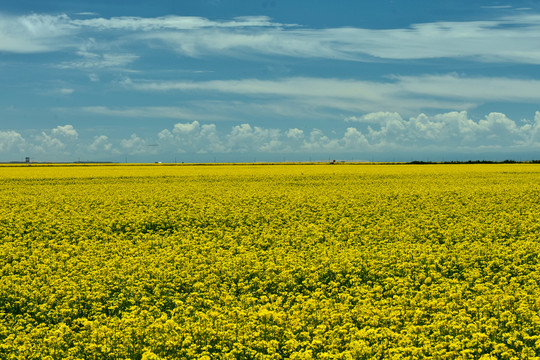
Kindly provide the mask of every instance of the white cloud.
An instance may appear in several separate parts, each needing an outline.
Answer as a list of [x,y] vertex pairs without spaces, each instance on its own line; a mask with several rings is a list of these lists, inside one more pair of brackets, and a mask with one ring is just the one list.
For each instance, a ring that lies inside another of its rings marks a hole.
[[292,128],[294,129],[289,129],[287,132],[287,137],[293,139],[298,140],[303,138],[304,136],[304,131],[296,128]]
[[398,114],[386,113],[368,114],[373,119],[378,119],[378,126],[370,124],[367,136],[371,145],[382,144],[390,144],[411,147],[428,147],[451,149],[457,147],[466,147],[489,146],[497,147],[510,146],[519,146],[526,143],[530,143],[532,134],[531,129],[525,125],[520,126],[514,121],[500,113],[490,113],[483,119],[476,121],[469,118],[465,111],[440,114],[430,117],[424,114],[405,120]]
[[110,142],[108,137],[104,135],[99,135],[101,136],[95,136],[93,141],[88,148],[91,152],[108,152],[112,150],[112,145]]
[[104,18],[97,18],[78,20],[72,20],[72,24],[85,28],[94,28],[101,31],[106,30],[123,30],[149,32],[159,30],[193,30],[205,28],[235,28],[258,27],[267,27],[286,26],[284,25],[271,22],[270,18],[263,16],[253,16],[239,17],[229,20],[216,21],[201,17],[189,16],[165,16],[163,17],[150,18],[134,17],[113,17],[108,19]]
[[[227,29],[257,27],[281,27],[286,25],[271,22],[269,18],[263,16],[241,17],[229,20],[217,21],[199,17],[168,16],[152,18],[130,17],[114,17],[109,19],[97,17],[82,19],[74,19],[64,14],[59,15],[37,14],[18,16],[0,14],[0,51],[20,53],[33,53],[57,51],[68,48],[73,48],[79,46],[80,42],[92,34],[98,39],[107,42],[115,41],[129,33],[139,33],[143,35],[149,32],[174,31],[193,31],[206,28],[222,28]],[[91,65],[98,66],[88,61],[63,64],[83,67]],[[100,67],[111,61],[116,63],[121,60],[116,56],[112,59],[103,58]],[[88,12],[77,14],[87,16],[96,16]],[[122,59],[126,61],[130,59]]]
[[[303,130],[297,129],[280,130],[257,127],[246,124],[235,126],[227,134],[219,133],[214,127],[215,143],[223,143],[222,152],[268,152],[272,153],[293,152],[337,152],[423,150],[453,151],[490,148],[495,149],[523,149],[540,146],[540,112],[536,113],[534,120],[521,125],[501,113],[491,113],[476,121],[468,117],[465,111],[444,113],[431,116],[420,114],[405,121],[398,113],[381,112],[363,115],[367,121],[358,124],[365,128],[349,127],[341,134],[313,128],[306,137]],[[188,137],[197,135],[199,123],[189,123],[176,125],[175,129]],[[198,142],[194,149],[205,147],[204,143]],[[173,132],[167,131],[161,135],[172,136]]]
[[505,62],[540,63],[540,54],[529,45],[540,40],[538,20],[533,16],[521,15],[488,21],[440,22],[414,24],[407,28],[387,29],[339,28],[315,29],[292,27],[281,27],[237,29],[233,32],[228,29],[200,26],[198,31],[155,31],[142,34],[141,38],[161,41],[184,55],[197,57],[206,54],[223,54],[231,56],[242,56],[242,52],[296,57],[370,61],[374,58],[380,58],[402,60],[434,58],[467,58],[480,61]]
[[[195,82],[179,81],[173,82],[169,81],[159,82],[133,81],[129,80],[123,84],[129,88],[142,91],[200,91],[239,94],[247,96],[255,96],[259,98],[264,94],[266,103],[273,102],[275,110],[266,108],[274,113],[279,109],[283,110],[283,105],[277,105],[283,101],[287,104],[295,103],[297,106],[288,106],[292,109],[311,107],[317,109],[328,108],[349,111],[373,111],[383,104],[388,104],[388,100],[396,99],[398,89],[395,85],[371,82],[351,80],[316,78],[284,78],[275,80],[246,79],[240,80],[220,80]],[[401,100],[395,102],[396,110],[401,106],[409,106],[410,102]]]
[[349,79],[296,77],[273,80],[246,79],[238,80],[220,80],[195,82],[179,81],[165,81],[159,82],[126,80],[123,85],[136,90],[149,91],[189,91],[193,90],[212,91],[250,95],[292,96],[300,98],[335,98],[373,101],[379,104],[400,97],[425,96],[446,98],[469,99],[477,101],[497,101],[501,100],[522,101],[540,101],[540,80],[517,79],[498,77],[467,77],[454,74],[436,76],[430,75],[408,76],[395,76],[391,82],[362,81]]
[[171,149],[172,151],[179,152],[205,153],[210,152],[225,152],[226,150],[217,132],[217,127],[213,124],[205,124],[201,125],[197,120],[190,123],[179,123],[175,124],[172,130],[165,129],[158,134],[158,137],[162,146],[166,149]]
[[208,120],[222,120],[228,118],[216,112],[209,111],[203,105],[204,111],[199,109],[199,106],[196,105],[191,108],[183,107],[166,107],[162,106],[140,107],[126,107],[114,108],[99,106],[84,107],[76,110],[81,110],[85,112],[108,116],[114,116],[132,118],[160,118],[192,120],[193,118]]
[[78,59],[60,62],[56,67],[62,69],[76,69],[93,71],[105,69],[120,69],[127,71],[127,66],[137,60],[139,56],[127,51],[119,51],[114,41],[100,41],[93,37],[83,40],[75,53]]
[[178,123],[174,125],[173,132],[175,134],[179,134],[192,135],[192,134],[200,132],[200,124],[197,122],[199,121],[195,121],[191,123]]
[[473,101],[504,101],[527,102],[540,102],[540,80],[508,78],[502,77],[472,77],[460,76],[456,74],[447,74],[445,75],[398,76],[395,77],[397,86],[399,86],[403,94],[437,97],[449,99],[465,99]]
[[[416,113],[425,109],[455,109],[466,110],[488,102],[540,102],[540,81],[536,80],[495,77],[468,77],[455,74],[441,75],[395,76],[385,82],[363,81],[348,79],[295,77],[272,80],[247,79],[237,80],[191,81],[135,81],[128,79],[123,83],[124,87],[141,91],[199,91],[234,94],[256,97],[265,96],[266,110],[277,112],[279,108],[285,114],[285,105],[291,110],[296,108],[333,109],[350,112],[376,112],[380,109],[385,109],[406,114]],[[362,118],[348,117],[346,121],[369,121],[366,117]],[[276,105],[274,111],[267,105],[274,100]],[[236,108],[242,108],[242,104]]]
[[364,98],[374,100],[379,100],[394,90],[391,84],[386,84],[374,82],[328,78],[293,77],[274,80],[244,79],[240,80],[220,80],[193,82],[183,81],[171,81],[153,82],[128,80],[123,84],[127,87],[138,90],[153,91],[169,91],[173,90],[186,91],[195,90],[214,91],[252,95],[262,95],[309,97],[324,97],[331,96],[341,98]]
[[7,153],[12,151],[19,152],[23,151],[26,143],[25,139],[23,138],[21,134],[15,131],[0,131],[0,153]]
[[249,124],[243,124],[233,127],[231,131],[227,136],[227,142],[229,151],[248,152],[252,151],[265,152],[278,152],[282,150],[281,133],[280,129],[265,129],[257,126],[253,127]]
[[35,153],[46,154],[50,156],[61,155],[67,155],[76,151],[77,147],[78,133],[73,126],[68,124],[69,125],[58,126],[48,131],[42,131],[39,135],[33,136],[29,150]]
[[534,121],[529,124],[524,125],[524,127],[529,134],[530,132],[530,138],[529,143],[532,144],[540,144],[540,110],[535,113]]
[[79,12],[74,15],[83,16],[98,16],[99,14],[95,12]]
[[63,141],[55,137],[50,135],[43,131],[40,135],[34,137],[34,144],[32,148],[33,151],[39,153],[46,153],[51,155],[60,153],[64,150],[66,146]]
[[92,70],[108,68],[123,68],[132,63],[140,57],[133,54],[112,54],[104,53],[106,54],[90,53],[89,52],[83,53],[79,52],[78,55],[82,58],[74,61],[61,62],[57,67],[64,69],[68,69],[72,68],[75,69]]
[[372,123],[378,124],[379,123],[388,121],[388,119],[395,119],[401,122],[401,116],[396,112],[375,112],[369,113],[364,115],[360,117],[352,116],[345,118],[346,123],[347,122]]
[[120,140],[121,149],[126,153],[130,155],[146,154],[150,153],[154,153],[157,151],[151,147],[147,147],[147,141],[139,137],[135,134],[132,134],[129,138]]
[[343,149],[360,149],[369,147],[369,142],[365,135],[357,129],[353,127],[348,127],[341,141]]
[[52,129],[51,133],[56,136],[71,139],[77,139],[78,137],[78,133],[74,128],[73,126],[68,124],[69,125],[59,126],[55,127],[57,128]]
[[[153,140],[133,134],[129,137],[120,140],[117,149],[113,141],[105,135],[96,136],[86,145],[75,142],[81,135],[70,125],[59,126],[34,137],[31,145],[34,150],[54,154],[66,154],[77,149],[94,153],[139,155],[175,153],[236,153],[240,154],[255,153],[283,154],[288,153],[344,153],[374,151],[378,152],[437,151],[449,153],[458,151],[471,152],[487,149],[491,151],[514,150],[530,151],[540,148],[540,112],[537,112],[532,120],[515,121],[501,113],[490,113],[478,120],[471,119],[465,111],[442,113],[430,116],[422,113],[405,119],[397,112],[375,112],[356,117],[355,126],[350,126],[341,132],[318,129],[304,130],[296,128],[283,129],[254,126],[247,123],[219,129],[214,123],[202,124],[198,121],[176,123],[173,127],[163,129],[157,133]],[[10,134],[21,143],[25,141],[14,132]],[[8,136],[0,133],[0,138]]]
[[[168,16],[151,18],[127,17],[73,19],[65,15],[32,14],[25,16],[0,15],[0,51],[23,53],[57,51],[68,48],[75,49],[90,38],[101,44],[116,44],[121,47],[140,48],[142,42],[156,51],[156,41],[164,47],[188,56],[221,55],[242,57],[244,53],[305,58],[319,58],[364,61],[371,61],[376,58],[400,60],[442,58],[454,58],[493,62],[508,62],[540,64],[540,53],[532,44],[540,42],[540,30],[539,15],[520,14],[486,21],[438,22],[414,24],[409,27],[391,29],[339,28],[312,29],[293,25],[273,22],[267,17],[245,17],[226,20],[215,20],[199,17]],[[125,65],[135,60],[139,55],[123,51],[102,54],[90,53],[81,60],[64,62],[62,67],[99,68]]]
[[510,9],[513,7],[510,5],[496,5],[494,6],[481,6],[481,8],[492,9]]
[[19,53],[34,53],[56,51],[70,47],[75,43],[69,38],[75,29],[74,25],[70,23],[70,18],[65,15],[56,15],[34,14],[16,17],[0,14],[0,51]]
[[305,139],[301,149],[311,152],[316,152],[337,151],[340,147],[338,138],[332,138],[319,129],[313,129],[310,133],[308,138]]
[[51,88],[44,90],[39,91],[40,95],[59,97],[59,96],[66,97],[74,93],[75,93],[75,89],[66,87],[59,87],[55,88]]
[[148,155],[177,153],[196,154],[280,154],[308,153],[315,154],[342,154],[351,153],[364,154],[368,152],[403,154],[408,152],[445,153],[450,155],[458,153],[473,154],[480,151],[517,151],[536,152],[540,150],[540,111],[536,112],[533,118],[516,121],[501,113],[490,113],[480,119],[473,119],[464,111],[427,115],[423,113],[407,118],[396,112],[377,112],[357,116],[355,122],[350,122],[348,127],[341,131],[335,130],[287,128],[283,129],[257,126],[247,123],[236,125],[229,128],[210,123],[202,123],[198,121],[180,122],[169,128],[164,128],[153,136],[144,137],[134,134],[125,138],[112,138],[107,134],[90,137],[83,131],[79,132],[71,125],[61,125],[26,138],[16,131],[0,131],[0,153],[9,160],[23,155],[48,161],[61,160],[74,160],[76,156],[89,154],[103,158],[115,155]]
[[75,92],[75,90],[70,88],[61,88],[59,91],[60,94],[65,95],[69,95]]

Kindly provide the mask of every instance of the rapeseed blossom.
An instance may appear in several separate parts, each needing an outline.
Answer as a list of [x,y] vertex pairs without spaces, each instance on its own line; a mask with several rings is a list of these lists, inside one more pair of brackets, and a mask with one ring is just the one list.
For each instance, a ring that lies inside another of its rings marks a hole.
[[72,359],[95,358],[130,359],[255,359],[488,358],[532,358],[540,356],[540,180],[540,168],[532,164],[493,165],[302,165],[130,166],[0,167],[0,359]]

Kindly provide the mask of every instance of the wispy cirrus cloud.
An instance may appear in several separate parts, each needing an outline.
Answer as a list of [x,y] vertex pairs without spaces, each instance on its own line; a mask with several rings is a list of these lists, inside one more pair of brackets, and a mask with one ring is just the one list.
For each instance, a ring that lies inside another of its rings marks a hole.
[[396,84],[403,93],[444,98],[465,99],[477,102],[500,101],[529,102],[536,102],[540,101],[540,80],[518,78],[478,76],[474,77],[455,74],[447,74],[443,75],[395,76]]
[[531,45],[540,39],[539,15],[523,15],[515,16],[486,21],[437,22],[414,24],[407,28],[385,29],[372,29],[351,27],[314,29],[295,27],[273,26],[231,30],[212,27],[199,28],[194,32],[180,31],[157,31],[140,34],[139,38],[147,40],[159,40],[168,47],[186,56],[222,55],[237,56],[247,53],[304,58],[319,58],[361,61],[374,61],[378,59],[403,60],[443,58],[462,58],[484,62],[495,62],[540,63],[540,55]]
[[[164,106],[130,107],[116,107],[94,106],[89,106],[87,107],[77,108],[75,111],[81,110],[88,113],[97,114],[107,116],[112,116],[132,118],[152,118],[179,119],[177,120],[186,119],[190,120],[195,119],[211,121],[230,119],[217,113],[207,112],[206,113],[200,110],[197,110],[197,105],[191,108],[185,107]],[[64,112],[70,109],[62,109]]]
[[507,62],[540,64],[540,54],[532,44],[540,42],[540,15],[524,13],[517,15],[482,21],[436,22],[413,24],[408,27],[388,29],[373,29],[354,27],[316,29],[290,24],[277,23],[264,16],[244,17],[225,20],[213,20],[201,17],[168,16],[151,18],[133,17],[118,17],[108,18],[98,17],[72,18],[66,15],[35,14],[23,16],[0,15],[0,52],[29,53],[46,52],[77,48],[82,41],[92,38],[101,43],[117,42],[127,50],[145,45],[156,49],[156,42],[160,42],[162,50],[172,50],[186,56],[240,56],[244,53],[302,58],[318,58],[360,61],[373,61],[377,59],[402,60],[444,58],[460,58],[484,62]]
[[383,81],[363,81],[350,79],[293,77],[271,80],[250,79],[236,80],[188,81],[150,81],[126,79],[123,83],[125,87],[140,91],[194,91],[236,94],[257,98],[265,95],[266,100],[273,98],[313,106],[319,108],[331,108],[346,111],[361,111],[372,112],[381,109],[408,112],[417,112],[423,109],[469,109],[487,102],[499,101],[526,102],[540,102],[540,80],[504,78],[500,77],[469,77],[456,74],[439,75],[393,76]]
[[513,7],[510,5],[495,5],[493,6],[481,6],[481,8],[490,9],[509,9]]
[[23,53],[33,53],[52,52],[76,46],[76,44],[70,36],[77,31],[77,27],[71,23],[71,19],[66,15],[60,15],[34,14],[23,16],[13,16],[0,14],[0,52]]
[[80,52],[76,53],[81,57],[76,60],[62,62],[55,67],[63,69],[72,69],[95,70],[107,68],[124,68],[138,59],[139,56],[131,54],[103,54],[87,52]]
[[295,77],[273,80],[248,79],[234,80],[188,81],[146,81],[126,79],[123,83],[124,86],[137,90],[150,91],[190,91],[194,90],[207,91],[212,91],[250,95],[300,96],[309,97],[326,97],[333,93],[335,97],[346,98],[352,98],[365,97],[374,100],[392,92],[392,85],[378,82],[374,82],[329,78],[318,78]]
[[140,31],[146,32],[164,30],[194,30],[206,28],[238,28],[261,27],[274,27],[293,26],[272,22],[270,18],[265,16],[254,16],[236,17],[230,20],[212,20],[204,17],[188,16],[164,16],[162,17],[149,18],[135,17],[120,17],[104,18],[76,19],[72,20],[73,24],[82,28],[94,28],[101,31],[106,30],[117,30]]
[[67,108],[55,108],[56,111],[73,114],[87,113],[110,117],[133,118],[164,119],[193,120],[206,121],[236,121],[260,116],[264,114],[282,118],[302,119],[307,117],[311,119],[323,119],[336,118],[335,114],[331,114],[320,107],[313,107],[309,103],[299,104],[295,99],[279,100],[266,99],[264,102],[260,103],[249,100],[244,101],[236,100],[200,100],[187,102],[180,106],[118,106],[114,107],[104,106],[91,106]]
[[[271,22],[269,18],[264,16],[240,17],[229,20],[217,21],[199,17],[168,16],[152,18],[132,17],[117,17],[109,18],[93,17],[82,19],[71,18],[67,15],[34,14],[19,16],[0,14],[0,51],[18,53],[36,53],[57,51],[68,48],[78,48],[81,39],[86,40],[90,38],[105,42],[116,41],[119,37],[140,33],[170,31],[194,31],[207,28],[221,28],[225,29],[257,27],[282,27],[286,25]],[[91,17],[94,13],[81,13],[80,16]]]

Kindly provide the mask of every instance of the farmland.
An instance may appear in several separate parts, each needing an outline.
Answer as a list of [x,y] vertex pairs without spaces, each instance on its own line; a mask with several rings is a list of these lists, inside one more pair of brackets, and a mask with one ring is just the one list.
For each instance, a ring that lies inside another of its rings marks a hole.
[[324,165],[102,166],[0,166],[0,359],[370,359],[374,358],[499,359],[540,358],[540,165],[530,164],[464,165]]

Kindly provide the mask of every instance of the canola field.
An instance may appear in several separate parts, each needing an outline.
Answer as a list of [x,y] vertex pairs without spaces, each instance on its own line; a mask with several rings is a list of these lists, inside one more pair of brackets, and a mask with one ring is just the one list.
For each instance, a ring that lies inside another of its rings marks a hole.
[[531,164],[468,165],[325,165],[103,166],[0,166],[0,359],[540,359],[540,166]]

